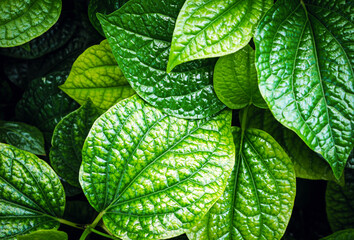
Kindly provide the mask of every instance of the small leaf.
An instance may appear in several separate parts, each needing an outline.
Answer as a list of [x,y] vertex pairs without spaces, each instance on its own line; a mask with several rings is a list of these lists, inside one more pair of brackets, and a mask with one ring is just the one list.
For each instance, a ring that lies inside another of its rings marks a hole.
[[292,162],[285,152],[281,147],[270,135],[263,131],[254,129],[247,129],[242,137],[241,129],[235,127],[233,131],[234,138],[234,142],[236,149],[236,160],[234,168],[229,179],[224,193],[201,222],[194,227],[188,234],[189,240],[233,239],[268,239],[272,240],[279,239],[283,236],[290,218],[294,202],[296,190],[296,183],[295,174]]
[[353,129],[354,125],[354,74],[353,70],[354,60],[353,44],[354,40],[354,29],[352,4],[348,1],[336,0],[305,0],[301,1],[285,0],[279,0],[264,16],[258,26],[255,38],[256,52],[256,65],[261,93],[275,117],[279,121],[285,126],[296,132],[311,149],[322,155],[331,166],[335,176],[338,180],[342,174],[345,164],[350,152],[354,145]]
[[69,76],[64,84],[59,87],[61,89],[80,104],[83,104],[90,98],[96,106],[103,110],[106,110],[119,101],[134,94],[134,90],[130,86],[125,78],[113,56],[112,51],[106,39],[100,45],[96,45],[89,48],[82,54],[78,58],[73,65]]
[[56,172],[70,184],[76,187],[80,187],[78,176],[82,158],[81,153],[84,142],[94,121],[100,116],[100,111],[95,107],[91,101],[89,101],[77,110],[64,117],[57,125],[53,133],[52,142],[52,147],[50,151],[50,159],[51,165]]
[[68,234],[62,231],[52,230],[39,230],[32,233],[24,235],[21,235],[16,238],[19,240],[68,240]]
[[247,45],[253,36],[256,27],[261,17],[272,5],[273,0],[233,0],[229,1],[215,0],[187,0],[183,6],[179,14],[173,35],[171,51],[167,68],[168,73],[177,65],[189,61],[197,59],[223,56],[235,52]]
[[333,182],[328,182],[326,192],[326,208],[328,220],[331,228],[333,232],[346,229],[347,228],[354,228],[354,179],[346,179],[345,184],[343,187]]
[[29,233],[41,229],[50,229],[59,227],[59,223],[55,218],[63,216],[65,205],[65,193],[58,177],[48,164],[31,153],[18,149],[12,146],[0,143],[0,235],[0,239],[11,239],[20,234]]
[[171,43],[174,25],[179,11],[185,0],[149,0],[145,1],[137,0],[130,0],[119,9],[110,15],[104,16],[98,13],[98,17],[120,68],[134,90],[146,101],[153,106],[171,115],[183,118],[196,119],[208,117],[222,110],[225,106],[217,97],[213,89],[212,82],[212,77],[215,60],[198,61],[189,63],[179,67],[174,72],[167,74],[166,69]]
[[96,120],[85,142],[83,149],[83,159],[80,171],[79,180],[85,194],[91,205],[103,215],[103,220],[108,230],[118,237],[125,239],[167,238],[179,235],[198,222],[223,192],[228,177],[234,163],[234,147],[230,128],[231,122],[231,111],[224,111],[215,117],[196,121],[180,119],[164,114],[157,109],[147,104],[135,94],[133,97],[121,101]]
[[354,239],[354,230],[352,227],[351,229],[341,230],[343,231],[338,231],[324,238],[321,238],[321,240],[350,240]]
[[21,45],[39,36],[48,30],[51,26],[55,24],[60,15],[62,4],[61,0],[53,0],[49,1],[43,0],[30,0],[26,1],[18,0],[13,0],[9,1],[0,1],[0,47],[12,47]]
[[255,51],[248,45],[235,53],[219,58],[215,66],[214,73],[214,89],[219,99],[228,107],[232,109],[241,109],[252,103],[256,106],[262,108],[268,108],[260,93],[258,87],[257,75],[255,65]]
[[0,142],[4,142],[26,151],[39,155],[46,155],[44,147],[44,141],[43,134],[35,127],[19,122],[10,122],[0,121]]

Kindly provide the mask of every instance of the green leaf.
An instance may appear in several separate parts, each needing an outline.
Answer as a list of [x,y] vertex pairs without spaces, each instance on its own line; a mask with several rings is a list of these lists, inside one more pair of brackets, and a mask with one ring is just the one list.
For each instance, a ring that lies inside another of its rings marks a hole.
[[181,66],[171,73],[166,73],[166,69],[173,31],[174,26],[178,13],[185,0],[167,0],[163,1],[157,0],[149,0],[145,1],[135,0],[130,0],[118,10],[111,14],[106,16],[99,14],[98,16],[113,52],[114,55],[124,75],[127,79],[134,90],[147,102],[168,114],[178,117],[194,119],[203,118],[210,116],[222,110],[225,106],[217,97],[213,89],[212,82],[212,77],[215,60],[197,61]]
[[19,122],[10,122],[0,121],[0,142],[4,142],[26,151],[39,155],[46,155],[44,147],[44,141],[43,134],[35,127]]
[[39,230],[32,233],[17,237],[18,240],[59,240],[68,240],[68,234],[62,231],[52,230]]
[[44,77],[35,79],[29,84],[28,88],[24,93],[22,98],[18,103],[16,107],[16,117],[21,120],[37,127],[44,133],[45,140],[50,139],[55,127],[62,118],[69,113],[77,108],[77,104],[57,87],[64,82],[68,74],[64,72],[54,72]]
[[279,239],[283,236],[290,218],[294,202],[296,190],[296,183],[295,174],[292,162],[285,152],[281,147],[270,135],[263,131],[255,129],[247,129],[243,135],[240,128],[235,127],[233,130],[234,140],[236,151],[236,160],[234,168],[228,180],[225,192],[210,210],[203,220],[192,229],[188,234],[189,240],[234,239]]
[[346,229],[347,228],[354,228],[354,179],[347,179],[343,187],[333,182],[328,182],[326,192],[326,208],[328,220],[331,228],[333,232]]
[[59,223],[56,219],[63,215],[65,206],[65,193],[58,177],[48,164],[31,153],[18,149],[12,146],[0,143],[0,235],[0,239],[12,239],[18,235],[32,232],[41,229],[50,229],[59,227]]
[[0,47],[11,47],[21,45],[39,36],[45,32],[56,23],[60,15],[62,4],[61,0],[50,0],[52,1],[44,0],[13,0],[9,1],[0,1]]
[[223,192],[226,182],[234,163],[234,146],[232,142],[231,127],[231,111],[225,111],[214,117],[201,120],[188,120],[172,117],[149,105],[136,95],[132,97],[121,101],[110,109],[95,122],[85,142],[83,149],[83,159],[80,171],[79,180],[85,194],[91,205],[103,215],[103,220],[108,230],[118,237],[125,239],[167,238],[179,235],[198,222]]
[[352,228],[353,229],[348,229],[340,231],[338,231],[324,238],[321,238],[321,240],[350,240],[354,239],[354,229]]
[[292,131],[284,127],[275,119],[270,111],[256,108],[251,108],[248,112],[248,126],[251,128],[257,128],[265,131],[268,133],[281,145],[293,162],[296,174],[296,177],[300,178],[316,180],[327,180],[336,181],[340,183],[343,183],[344,178],[336,179],[330,166],[323,158],[313,151]]
[[214,89],[219,99],[228,107],[232,109],[241,109],[250,104],[253,104],[258,107],[263,108],[268,108],[260,93],[258,87],[257,75],[255,65],[255,51],[248,45],[245,47],[233,54],[219,58],[215,66],[214,73]]
[[90,0],[88,7],[88,16],[90,21],[95,29],[103,36],[104,36],[104,34],[100,23],[96,15],[98,13],[105,14],[109,14],[116,10],[129,0]]
[[77,110],[64,117],[57,125],[53,133],[52,142],[52,147],[50,151],[50,159],[51,165],[58,175],[62,177],[67,182],[76,187],[80,187],[78,176],[82,158],[81,153],[84,142],[94,121],[100,116],[100,111],[95,107],[91,101],[89,101]]
[[171,51],[167,68],[167,72],[170,72],[175,66],[185,62],[197,59],[223,56],[235,52],[247,45],[253,36],[256,27],[261,17],[271,7],[273,0],[233,0],[229,1],[215,0],[187,0],[179,13],[175,28],[173,35]]
[[260,91],[276,119],[285,126],[295,131],[311,149],[322,155],[330,164],[337,179],[341,176],[347,159],[354,144],[353,130],[354,122],[354,75],[353,71],[354,57],[353,45],[354,37],[354,27],[352,9],[352,4],[342,0],[321,0],[305,1],[279,0],[266,14],[258,26],[255,39],[256,49],[256,64],[259,80]]
[[134,90],[130,86],[117,64],[107,40],[103,40],[100,45],[96,45],[89,48],[77,58],[73,65],[69,76],[64,84],[59,87],[61,89],[80,104],[84,104],[89,98],[93,101],[96,106],[103,110],[106,110],[119,101],[128,97],[134,94]]

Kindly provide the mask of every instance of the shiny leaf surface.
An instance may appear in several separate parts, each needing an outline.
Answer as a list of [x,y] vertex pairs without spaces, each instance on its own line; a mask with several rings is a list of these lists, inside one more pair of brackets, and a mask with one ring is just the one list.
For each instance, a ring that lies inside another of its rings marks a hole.
[[287,127],[295,131],[306,143],[309,147],[323,156],[331,166],[336,177],[340,177],[349,154],[354,144],[353,130],[354,122],[354,75],[353,71],[354,57],[354,29],[352,4],[342,0],[322,0],[302,1],[280,0],[266,13],[258,27],[255,39],[256,49],[256,64],[259,80],[260,90],[269,107],[277,120]]
[[263,14],[269,9],[272,4],[272,0],[230,0],[226,1],[218,0],[187,0],[181,10],[178,17],[173,35],[172,44],[167,70],[169,72],[177,65],[187,61],[204,58],[217,57],[233,53],[247,45],[253,36],[256,27]]
[[85,142],[83,149],[83,158],[79,177],[80,183],[89,202],[96,210],[103,213],[103,220],[107,228],[116,236],[125,239],[153,239],[173,237],[182,233],[200,220],[222,193],[234,163],[234,148],[231,132],[231,111],[225,111],[214,117],[201,120],[185,120],[166,115],[159,110],[147,104],[135,94],[133,97],[121,101],[96,120]]
[[260,93],[258,87],[257,75],[255,65],[255,51],[248,45],[235,53],[219,58],[215,66],[214,73],[214,89],[219,99],[228,107],[232,109],[241,109],[250,104],[253,104],[258,107],[263,108],[268,108]]
[[61,0],[13,0],[9,1],[0,1],[0,47],[11,47],[23,44],[42,34],[55,24],[59,17],[62,5]]
[[0,235],[0,239],[13,239],[16,235],[25,234],[40,229],[50,229],[59,227],[59,222],[55,221],[55,217],[61,217],[64,211],[65,205],[65,193],[58,177],[48,164],[31,153],[18,149],[12,146],[0,143]]
[[233,132],[236,151],[236,160],[234,168],[228,180],[227,186],[224,193],[211,209],[204,219],[189,232],[188,236],[190,240],[233,239],[279,239],[283,236],[292,212],[296,189],[296,185],[295,174],[292,162],[285,152],[281,147],[270,135],[263,131],[255,129],[247,129],[243,137],[240,128],[234,128]]
[[125,78],[113,56],[112,51],[106,39],[100,45],[96,45],[89,48],[83,53],[78,58],[74,63],[71,69],[69,76],[64,84],[59,87],[62,90],[79,103],[83,104],[90,98],[96,106],[105,111],[117,102],[134,94],[134,90],[130,86]]
[[7,143],[23,150],[39,155],[46,155],[44,148],[44,141],[43,134],[35,127],[19,122],[8,122],[0,120],[0,142]]
[[354,239],[354,229],[352,228],[353,229],[348,229],[340,231],[338,231],[326,237],[321,239],[322,240],[350,240]]
[[18,240],[68,240],[68,234],[62,231],[52,230],[39,230],[32,233],[20,236],[17,237]]
[[174,71],[168,74],[166,70],[171,43],[174,25],[179,11],[185,0],[165,0],[167,1],[153,0],[142,1],[138,0],[131,0],[125,4],[118,10],[107,16],[99,15],[99,19],[118,63],[123,73],[135,91],[147,102],[168,114],[178,117],[194,119],[204,118],[220,111],[225,107],[217,97],[213,89],[212,83],[214,60],[200,61],[194,62],[181,66]]
[[81,153],[84,142],[94,121],[100,116],[100,111],[95,107],[91,101],[89,101],[77,110],[69,114],[62,119],[55,128],[52,139],[52,147],[50,151],[50,159],[51,165],[58,174],[60,176],[73,186],[80,187],[78,176],[82,158]]

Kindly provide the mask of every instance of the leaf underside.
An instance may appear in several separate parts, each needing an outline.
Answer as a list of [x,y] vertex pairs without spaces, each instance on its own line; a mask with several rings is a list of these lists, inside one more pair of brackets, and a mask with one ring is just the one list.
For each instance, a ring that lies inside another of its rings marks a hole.
[[287,127],[295,131],[311,149],[322,155],[330,164],[337,179],[341,176],[348,156],[354,144],[353,130],[354,122],[354,76],[353,72],[354,54],[353,42],[354,38],[354,19],[352,5],[341,0],[322,0],[305,1],[304,5],[300,1],[284,0],[279,0],[265,15],[259,25],[255,36],[256,52],[256,64],[259,80],[260,90],[275,118]]
[[199,221],[222,193],[234,163],[234,149],[230,127],[231,121],[231,111],[225,111],[213,118],[195,121],[180,119],[166,115],[159,110],[147,104],[135,94],[133,97],[121,101],[100,117],[94,124],[85,142],[83,149],[83,160],[80,170],[80,182],[86,196],[92,206],[99,212],[104,212],[103,220],[107,228],[116,236],[125,239],[156,239],[176,236],[184,232],[194,224]]

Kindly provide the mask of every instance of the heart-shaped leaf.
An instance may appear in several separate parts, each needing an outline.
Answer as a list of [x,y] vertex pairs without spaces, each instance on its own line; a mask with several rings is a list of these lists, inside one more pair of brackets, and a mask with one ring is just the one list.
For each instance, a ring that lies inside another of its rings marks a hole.
[[215,57],[226,55],[235,52],[247,45],[253,36],[256,27],[263,14],[271,7],[273,0],[233,0],[229,1],[215,0],[187,0],[181,10],[178,17],[173,35],[172,44],[167,70],[169,72],[177,65],[185,62],[197,59]]
[[171,43],[174,25],[179,11],[185,0],[149,0],[145,1],[137,0],[130,0],[118,10],[111,14],[106,16],[99,14],[98,17],[118,63],[122,71],[134,90],[147,102],[168,114],[179,117],[192,119],[205,118],[222,110],[225,106],[217,97],[213,89],[212,82],[213,69],[215,61],[211,60],[192,62],[177,68],[175,71],[168,74],[166,70]]
[[26,151],[39,155],[46,155],[44,148],[44,141],[43,134],[35,127],[19,122],[12,122],[0,121],[0,142],[4,142]]
[[58,177],[48,164],[31,153],[18,149],[12,146],[0,143],[0,237],[2,239],[13,239],[16,235],[24,234],[41,229],[50,229],[59,227],[59,223],[55,218],[63,216],[65,205],[65,193]]
[[263,131],[254,129],[247,129],[243,135],[241,129],[235,127],[233,131],[235,147],[236,147],[236,160],[234,168],[230,176],[224,193],[211,209],[204,219],[188,233],[189,239],[194,240],[229,239],[268,239],[272,240],[279,239],[283,236],[292,212],[296,189],[296,183],[295,174],[292,162],[285,152],[281,147],[270,135]]
[[96,45],[89,48],[77,58],[73,65],[69,76],[64,84],[59,87],[61,89],[80,104],[83,104],[90,98],[96,106],[103,110],[106,110],[119,101],[134,94],[134,90],[130,86],[125,78],[113,56],[112,51],[106,39],[100,45]]
[[317,0],[307,1],[279,0],[264,16],[258,27],[255,39],[256,49],[256,64],[259,80],[260,90],[269,107],[277,120],[287,127],[295,131],[311,149],[321,154],[330,164],[337,179],[341,176],[348,156],[354,144],[353,130],[354,122],[354,75],[353,71],[354,57],[353,45],[354,39],[353,6],[349,2],[338,0]]
[[219,58],[215,66],[214,73],[214,89],[219,99],[228,107],[232,109],[241,109],[250,104],[254,104],[256,106],[262,108],[268,108],[260,93],[258,87],[257,75],[255,65],[255,51],[248,45],[235,53]]
[[133,97],[121,101],[106,112],[95,122],[85,142],[83,149],[83,158],[79,177],[80,183],[87,198],[92,206],[103,215],[103,220],[108,230],[118,237],[125,239],[165,238],[179,235],[198,222],[223,192],[226,182],[234,163],[234,148],[231,132],[231,111],[225,111],[214,117],[201,120],[185,120],[166,115],[159,110],[147,104],[135,94]]
[[100,111],[95,107],[91,101],[89,101],[77,110],[64,117],[57,125],[53,133],[52,142],[52,146],[50,152],[50,159],[51,165],[58,174],[60,176],[73,186],[80,187],[78,176],[82,158],[81,153],[84,142],[94,121],[100,116]]
[[29,0],[25,1],[21,0],[13,0],[9,1],[0,1],[0,47],[11,47],[21,45],[46,32],[51,26],[55,24],[59,17],[61,10],[62,4],[61,0],[54,0],[50,1],[42,0]]
[[24,235],[17,237],[18,240],[59,240],[68,240],[68,236],[66,232],[54,230],[39,230],[32,233]]

